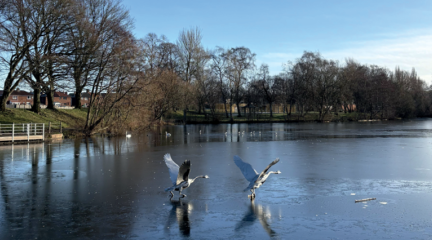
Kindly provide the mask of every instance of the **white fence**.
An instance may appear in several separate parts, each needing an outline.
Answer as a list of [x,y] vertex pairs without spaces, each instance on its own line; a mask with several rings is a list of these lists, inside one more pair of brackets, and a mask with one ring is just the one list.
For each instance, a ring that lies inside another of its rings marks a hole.
[[[28,104],[7,104],[6,107],[9,108],[26,109],[31,109],[32,105]],[[73,109],[76,107],[70,106],[55,106],[56,109]],[[40,104],[41,108],[43,109],[47,108],[47,106],[43,104]]]
[[10,142],[21,141],[40,140],[45,141],[45,123],[21,123],[19,124],[0,124],[0,142],[4,141]]

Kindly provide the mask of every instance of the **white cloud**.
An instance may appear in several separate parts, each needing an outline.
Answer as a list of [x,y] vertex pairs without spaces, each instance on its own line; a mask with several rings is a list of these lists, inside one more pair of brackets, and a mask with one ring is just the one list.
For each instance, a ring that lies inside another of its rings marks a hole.
[[[340,63],[344,63],[346,58],[351,58],[363,64],[372,64],[384,67],[393,70],[397,66],[404,70],[411,71],[412,68],[415,68],[419,76],[430,84],[432,84],[432,35],[429,29],[426,34],[416,31],[414,35],[413,32],[402,35],[395,35],[390,38],[388,37],[382,40],[356,42],[350,43],[350,47],[337,50],[328,51],[324,50],[320,51],[321,55],[327,59],[339,60]],[[276,74],[282,70],[282,64],[294,59],[301,57],[302,52],[288,54],[282,53],[270,53],[263,56],[263,60],[269,64],[272,74]]]
[[351,48],[334,51],[322,52],[323,56],[330,59],[336,59],[342,62],[347,58],[352,58],[364,64],[373,64],[386,67],[392,71],[397,65],[402,69],[410,71],[414,67],[418,74],[422,79],[432,83],[432,34],[428,35],[424,35],[405,37],[376,41],[370,41],[357,44]]

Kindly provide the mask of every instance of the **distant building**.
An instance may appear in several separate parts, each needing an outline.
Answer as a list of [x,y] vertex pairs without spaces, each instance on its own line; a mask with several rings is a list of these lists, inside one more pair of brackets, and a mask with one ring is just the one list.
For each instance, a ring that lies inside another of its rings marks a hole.
[[[90,89],[86,89],[86,91],[81,93],[81,106],[84,107],[88,107],[89,104],[91,99],[91,94],[89,90]],[[72,93],[68,95],[71,97],[72,102],[72,106],[76,106],[77,101],[76,98],[76,93]]]
[[[8,98],[7,103],[9,105],[33,105],[33,93],[31,92],[23,91],[18,88],[14,91],[12,91],[12,92]],[[3,96],[3,90],[0,90],[0,96]]]
[[[54,92],[54,106],[57,107],[70,107],[72,103],[71,98],[67,93],[68,92]],[[48,99],[46,94],[42,94],[40,98],[42,104],[47,105],[48,105]]]

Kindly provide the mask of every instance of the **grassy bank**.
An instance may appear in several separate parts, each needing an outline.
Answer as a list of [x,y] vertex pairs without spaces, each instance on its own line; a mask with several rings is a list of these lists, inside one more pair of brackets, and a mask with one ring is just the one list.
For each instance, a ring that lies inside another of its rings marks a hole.
[[[10,109],[5,112],[0,112],[0,124],[23,123],[44,123],[48,124],[49,122],[56,123],[62,122],[62,127],[70,130],[67,136],[72,137],[80,132],[78,131],[72,131],[82,129],[85,123],[87,109],[77,110],[79,109],[55,109],[57,110],[42,109],[41,114],[36,114],[29,110],[19,109]],[[314,112],[308,112],[305,116],[301,116],[297,113],[293,113],[289,116],[282,113],[274,113],[272,118],[269,114],[258,114],[253,117],[249,116],[233,116],[233,122],[238,123],[251,123],[286,122],[318,122],[318,113]],[[210,123],[214,124],[221,123],[229,123],[231,118],[226,118],[225,114],[220,114],[214,119],[210,114],[204,115],[203,113],[199,114],[196,112],[187,112],[187,123],[191,124]],[[331,113],[326,115],[324,122],[339,122],[356,121],[369,120],[369,116],[357,113]],[[165,124],[183,124],[183,111],[177,111],[166,115],[163,119]]]
[[0,124],[23,123],[44,123],[48,124],[50,122],[55,123],[62,122],[62,126],[66,128],[78,128],[84,125],[87,112],[87,109],[58,109],[54,110],[46,109],[42,109],[40,114],[36,114],[30,110],[22,109],[9,109],[5,112],[0,112]]

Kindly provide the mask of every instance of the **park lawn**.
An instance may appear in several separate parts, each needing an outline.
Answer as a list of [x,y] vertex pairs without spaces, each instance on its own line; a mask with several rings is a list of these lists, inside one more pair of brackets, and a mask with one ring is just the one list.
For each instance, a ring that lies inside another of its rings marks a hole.
[[87,109],[57,109],[53,110],[47,109],[41,109],[41,113],[37,114],[29,110],[25,109],[9,109],[4,112],[0,112],[0,124],[23,123],[44,123],[48,124],[49,122],[56,123],[62,122],[62,126],[66,128],[76,128],[84,125],[87,113]]

